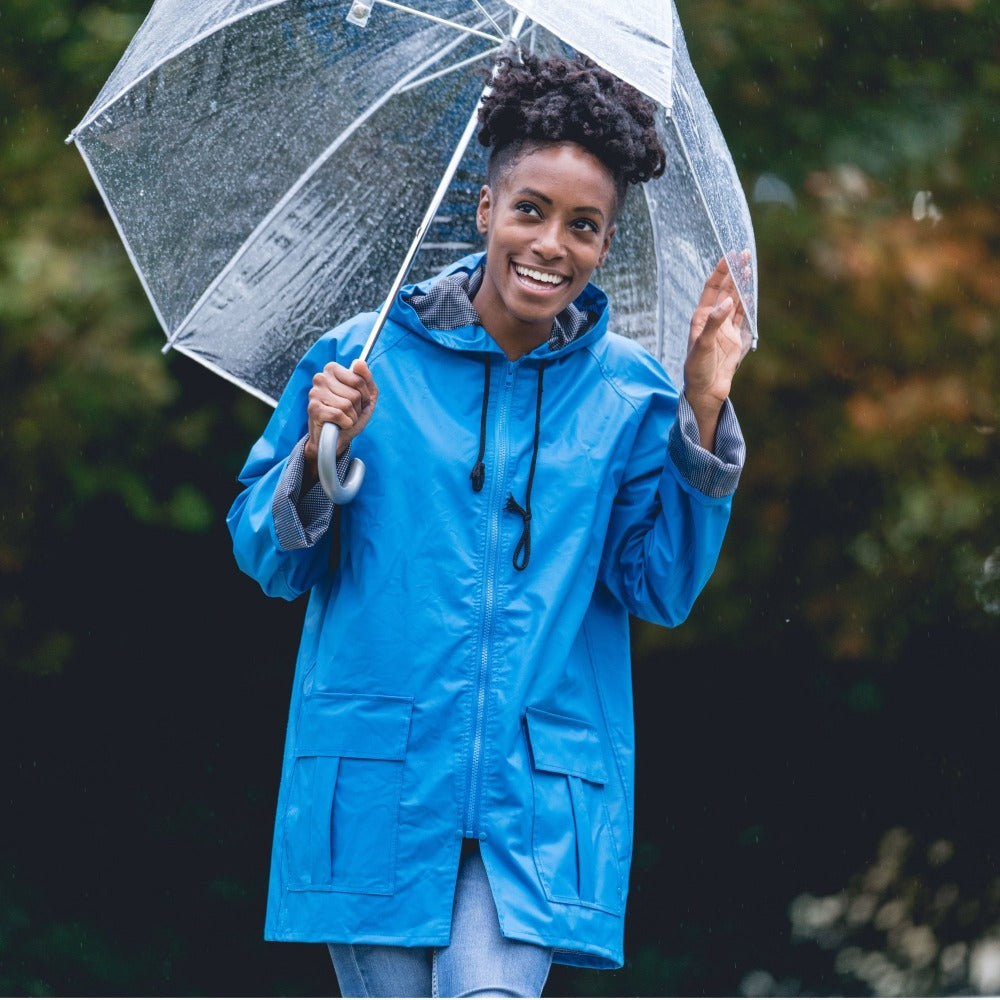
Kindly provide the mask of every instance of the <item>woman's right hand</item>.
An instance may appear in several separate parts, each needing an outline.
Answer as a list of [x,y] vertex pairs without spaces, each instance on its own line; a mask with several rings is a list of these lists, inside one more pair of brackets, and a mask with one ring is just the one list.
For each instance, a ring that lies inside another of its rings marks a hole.
[[344,453],[351,441],[363,431],[371,416],[377,401],[378,391],[365,361],[355,360],[349,369],[336,362],[330,362],[314,376],[307,407],[309,436],[305,448],[305,459],[310,477],[318,480],[317,455],[321,430],[324,424],[331,423],[339,426],[338,457]]

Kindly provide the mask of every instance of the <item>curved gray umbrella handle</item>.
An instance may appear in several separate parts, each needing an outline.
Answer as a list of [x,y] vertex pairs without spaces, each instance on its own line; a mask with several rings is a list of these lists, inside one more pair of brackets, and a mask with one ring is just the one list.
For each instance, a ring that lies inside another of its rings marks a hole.
[[364,463],[359,459],[352,459],[349,465],[344,483],[340,483],[337,471],[337,447],[339,439],[339,427],[332,423],[327,423],[322,426],[317,455],[318,474],[322,487],[330,499],[339,506],[351,502],[362,485],[365,473]]

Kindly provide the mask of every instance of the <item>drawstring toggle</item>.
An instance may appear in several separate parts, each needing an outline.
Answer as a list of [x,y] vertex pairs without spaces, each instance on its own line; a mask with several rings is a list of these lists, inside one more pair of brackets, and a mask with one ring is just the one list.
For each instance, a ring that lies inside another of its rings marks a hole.
[[484,462],[480,460],[476,464],[470,474],[474,491],[478,493],[482,490],[485,479],[485,467]]

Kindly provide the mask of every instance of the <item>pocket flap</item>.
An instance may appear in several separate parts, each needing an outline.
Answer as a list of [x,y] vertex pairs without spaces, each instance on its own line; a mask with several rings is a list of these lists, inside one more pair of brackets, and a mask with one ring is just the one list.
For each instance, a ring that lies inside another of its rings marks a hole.
[[297,756],[332,756],[349,758],[404,760],[407,745],[413,698],[314,691],[304,699],[297,732]]
[[607,778],[599,733],[596,729],[583,721],[556,715],[533,708],[528,708],[525,713],[533,759],[536,770],[576,776],[601,785],[606,784]]

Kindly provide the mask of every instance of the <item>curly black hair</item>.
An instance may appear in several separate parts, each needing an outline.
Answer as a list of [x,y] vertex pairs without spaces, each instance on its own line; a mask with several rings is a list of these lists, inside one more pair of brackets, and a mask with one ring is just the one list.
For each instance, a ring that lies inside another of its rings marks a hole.
[[479,142],[490,149],[487,171],[490,184],[495,185],[511,165],[525,153],[547,144],[573,142],[586,149],[607,167],[614,180],[620,207],[628,185],[643,182],[663,174],[666,154],[655,126],[655,103],[628,84],[584,56],[571,59],[560,56],[541,57],[527,53],[516,56],[506,53],[498,57],[492,84],[479,109]]

